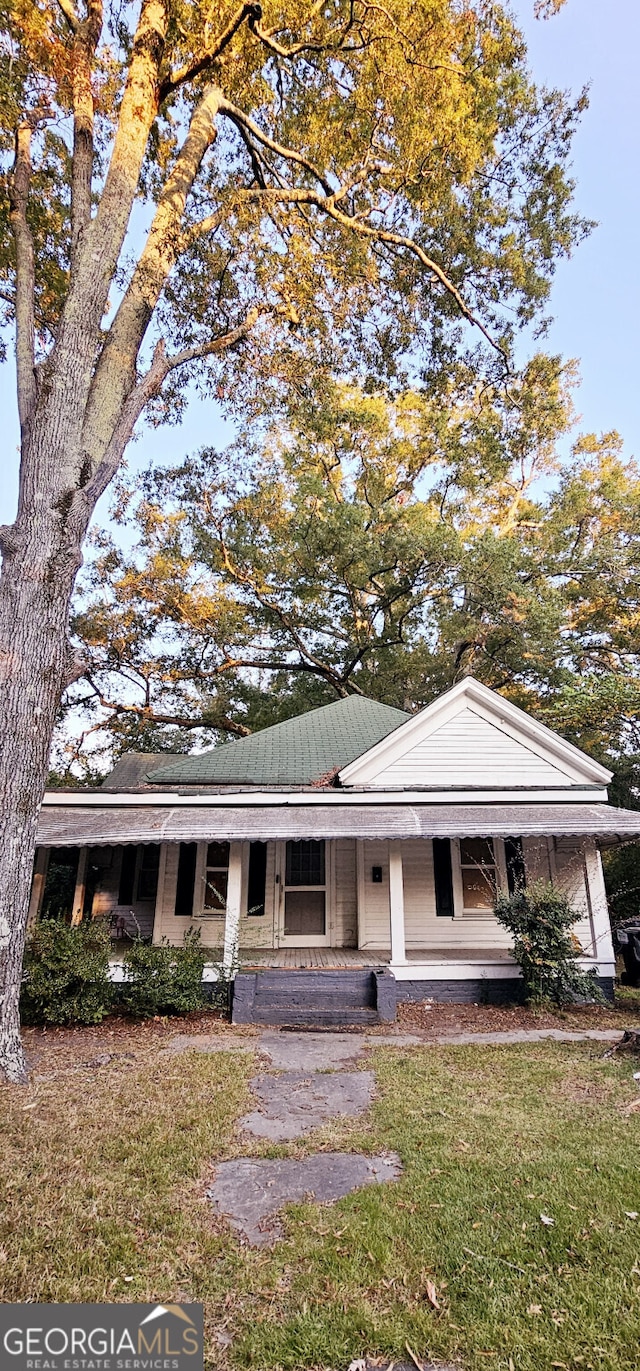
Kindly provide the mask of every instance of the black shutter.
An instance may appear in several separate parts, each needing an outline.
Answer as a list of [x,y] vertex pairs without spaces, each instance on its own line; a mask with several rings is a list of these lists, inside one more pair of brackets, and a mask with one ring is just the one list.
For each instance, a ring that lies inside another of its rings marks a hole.
[[176,917],[192,917],[193,913],[197,852],[197,843],[180,843],[176,895],[174,913]]
[[137,853],[137,845],[128,845],[123,847],[118,899],[118,905],[129,905],[133,904]]
[[526,875],[523,851],[522,837],[506,837],[505,842],[505,854],[509,895],[513,895],[517,889],[524,889],[526,882]]
[[433,856],[436,909],[437,916],[453,918],[454,914],[451,851],[450,839],[433,839]]
[[258,841],[250,843],[249,858],[247,912],[250,917],[265,915],[267,848],[267,843]]

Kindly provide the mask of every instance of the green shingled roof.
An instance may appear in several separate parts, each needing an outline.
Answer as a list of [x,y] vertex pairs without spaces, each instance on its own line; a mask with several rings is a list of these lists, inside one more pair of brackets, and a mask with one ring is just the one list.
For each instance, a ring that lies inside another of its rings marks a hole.
[[194,784],[216,784],[237,783],[263,785],[303,785],[315,782],[354,760],[411,717],[402,711],[363,697],[354,695],[268,728],[246,738],[214,748],[198,756],[182,757],[148,773],[151,783]]

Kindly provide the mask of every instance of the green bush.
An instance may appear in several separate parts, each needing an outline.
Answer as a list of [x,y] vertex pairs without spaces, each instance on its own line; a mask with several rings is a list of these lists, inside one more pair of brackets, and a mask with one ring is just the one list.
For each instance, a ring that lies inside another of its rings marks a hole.
[[157,1015],[184,1014],[202,1007],[206,1001],[202,978],[206,955],[200,944],[200,930],[189,929],[185,934],[183,947],[174,947],[165,939],[159,944],[152,945],[137,941],[126,951],[123,963],[125,978],[117,987],[119,1008],[136,1017],[151,1017]]
[[528,1003],[544,1003],[550,1001],[559,1006],[571,1004],[578,1000],[602,1001],[595,971],[583,972],[578,963],[582,951],[571,931],[577,917],[566,896],[551,884],[538,881],[517,890],[511,895],[499,894],[495,906],[496,919],[513,935],[514,954],[522,973]]
[[61,1025],[98,1023],[110,1012],[114,991],[109,976],[110,942],[108,928],[100,921],[87,921],[73,927],[60,920],[41,920],[36,926],[26,948],[20,1007],[23,1022],[29,1024]]

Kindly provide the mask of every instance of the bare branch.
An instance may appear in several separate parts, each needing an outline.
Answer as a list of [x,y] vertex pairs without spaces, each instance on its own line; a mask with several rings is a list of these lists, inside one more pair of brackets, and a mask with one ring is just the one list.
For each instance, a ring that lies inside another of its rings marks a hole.
[[281,144],[270,138],[251,117],[247,115],[235,105],[223,98],[219,107],[220,113],[226,115],[233,123],[246,129],[260,143],[271,151],[291,162],[302,167],[309,172],[323,189],[329,198],[332,194],[332,188],[318,168],[301,154],[296,151]]
[[15,155],[13,168],[9,181],[10,220],[16,246],[16,288],[15,292],[17,392],[20,423],[23,433],[29,424],[36,398],[34,301],[35,271],[33,240],[26,214],[31,176],[31,123],[25,120],[17,129],[15,140]]
[[[207,728],[218,728],[240,737],[250,736],[251,729],[221,713],[217,718],[202,719],[178,714],[158,712],[150,705],[127,704],[112,700],[105,696],[93,678],[85,669],[83,675],[92,689],[99,705],[106,710],[110,710],[113,716],[132,715],[152,724],[162,724],[179,727],[188,730]],[[106,722],[96,725],[96,729],[106,726]]]

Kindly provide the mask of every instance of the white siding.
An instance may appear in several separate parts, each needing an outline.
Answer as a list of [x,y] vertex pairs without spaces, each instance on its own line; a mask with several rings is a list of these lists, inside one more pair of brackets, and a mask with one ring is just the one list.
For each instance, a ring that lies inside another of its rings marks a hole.
[[541,786],[566,787],[569,781],[566,773],[469,707],[465,707],[432,733],[378,773],[370,783],[373,787],[452,786],[502,786],[506,787]]
[[567,896],[578,917],[573,930],[587,956],[595,954],[595,937],[591,913],[590,897],[587,879],[585,845],[584,840],[567,838],[557,838],[554,843],[555,853],[555,883]]
[[[359,932],[359,947],[390,950],[389,868],[388,842],[384,840],[361,842],[361,873],[359,885],[359,908],[358,912]],[[374,883],[372,879],[372,869],[375,865],[382,868],[382,883]]]
[[333,876],[332,909],[330,913],[331,945],[335,947],[357,947],[357,894],[356,839],[338,839],[333,842]]

